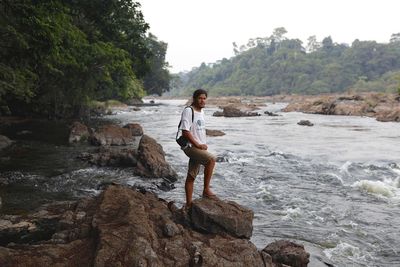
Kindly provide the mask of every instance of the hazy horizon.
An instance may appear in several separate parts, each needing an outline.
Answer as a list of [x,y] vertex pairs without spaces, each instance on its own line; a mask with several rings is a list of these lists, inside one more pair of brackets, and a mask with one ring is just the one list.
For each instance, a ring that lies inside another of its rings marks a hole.
[[171,66],[170,70],[173,74],[182,71],[188,71],[204,62],[209,63],[234,56],[232,43],[236,42],[239,46],[246,43],[251,38],[270,36],[275,28],[284,27],[288,32],[285,36],[289,38],[298,38],[306,45],[308,36],[315,35],[319,42],[326,37],[331,36],[334,42],[351,44],[356,39],[363,41],[372,40],[382,43],[388,43],[392,34],[400,32],[397,19],[400,2],[393,0],[381,0],[351,1],[339,0],[329,4],[316,0],[306,0],[302,1],[284,0],[279,2],[255,0],[241,1],[232,1],[222,0],[216,1],[206,0],[199,2],[195,2],[179,0],[161,1],[151,0],[139,0],[145,21],[151,26],[149,31],[168,44],[166,59]]

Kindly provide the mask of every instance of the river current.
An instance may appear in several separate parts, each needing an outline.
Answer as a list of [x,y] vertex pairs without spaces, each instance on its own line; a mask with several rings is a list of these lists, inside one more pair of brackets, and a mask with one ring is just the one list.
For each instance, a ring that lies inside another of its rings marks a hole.
[[[280,111],[285,103],[268,104],[259,111],[263,116],[235,118],[213,117],[212,113],[220,109],[212,107],[205,109],[206,125],[208,129],[223,131],[227,135],[219,137],[208,137],[209,150],[219,158],[211,184],[213,190],[220,198],[235,201],[253,210],[254,214],[252,242],[260,249],[272,241],[284,238],[303,244],[311,255],[310,267],[327,266],[324,262],[336,266],[400,266],[400,149],[400,123],[388,122],[379,122],[372,118],[363,117],[314,115],[294,112],[286,113]],[[155,182],[130,175],[129,169],[95,168],[77,163],[75,157],[82,148],[56,144],[47,146],[40,142],[41,151],[47,148],[47,158],[58,159],[51,163],[51,172],[46,164],[35,163],[28,157],[0,170],[3,180],[7,179],[8,187],[0,191],[4,201],[15,199],[7,196],[11,192],[21,195],[20,200],[30,194],[30,199],[62,199],[72,194],[76,196],[98,193],[98,183],[113,181],[135,185],[144,185],[154,189],[161,198],[176,202],[179,207],[184,203],[184,181],[187,165],[187,159],[174,140],[180,116],[185,100],[155,100],[162,105],[140,107],[140,111],[122,111],[106,117],[122,125],[133,122],[142,124],[145,133],[153,137],[163,146],[167,160],[181,177],[175,184],[175,189],[168,191],[159,190]],[[201,197],[203,178],[200,174],[195,183],[194,198]],[[296,123],[304,119],[313,122],[313,127],[301,126]],[[278,113],[276,117],[266,116],[263,111]],[[24,144],[31,149],[35,146],[28,142]],[[39,162],[47,159],[43,158],[34,158]]]

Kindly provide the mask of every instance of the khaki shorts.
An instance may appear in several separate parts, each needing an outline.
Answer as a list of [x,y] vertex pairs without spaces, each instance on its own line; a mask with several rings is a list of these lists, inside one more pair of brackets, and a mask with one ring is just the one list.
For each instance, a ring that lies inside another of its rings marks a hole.
[[188,173],[192,178],[196,178],[199,172],[200,166],[201,165],[205,166],[211,160],[216,160],[216,157],[212,154],[206,151],[207,150],[203,150],[193,147],[189,147],[183,150],[186,155],[191,159],[189,159],[188,168]]

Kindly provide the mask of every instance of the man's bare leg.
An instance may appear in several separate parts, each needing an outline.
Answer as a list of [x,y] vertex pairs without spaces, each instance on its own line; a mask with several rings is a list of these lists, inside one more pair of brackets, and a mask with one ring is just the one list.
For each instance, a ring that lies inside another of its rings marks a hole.
[[210,183],[215,165],[216,161],[213,159],[211,159],[205,167],[204,170],[204,183],[203,196],[215,196],[215,194],[211,191],[210,187]]
[[185,182],[185,186],[186,200],[186,207],[189,208],[191,207],[192,203],[192,199],[194,184],[195,179],[190,175],[188,174]]

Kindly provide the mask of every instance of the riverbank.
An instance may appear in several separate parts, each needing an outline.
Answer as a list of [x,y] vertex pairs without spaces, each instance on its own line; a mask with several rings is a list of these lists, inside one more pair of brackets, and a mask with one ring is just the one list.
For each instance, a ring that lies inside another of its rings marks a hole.
[[395,94],[369,93],[364,93],[360,94],[333,95],[313,96],[300,96],[291,100],[288,105],[283,111],[288,112],[296,111],[306,113],[328,115],[362,116],[373,117],[379,121],[386,122],[391,121],[400,122],[400,96]]
[[[254,96],[230,96],[216,97],[210,96],[207,100],[207,107],[217,107],[222,109],[225,107],[233,107],[245,112],[255,111],[260,109],[271,103],[281,102],[288,103],[287,107],[282,110],[285,112],[300,112],[313,114],[332,115],[355,116],[361,116],[374,117],[379,121],[386,122],[391,121],[400,122],[400,97],[398,94],[380,93],[361,93],[353,94],[348,93],[344,94],[305,95],[280,95],[260,97]],[[189,97],[186,104],[190,104],[190,99]]]

